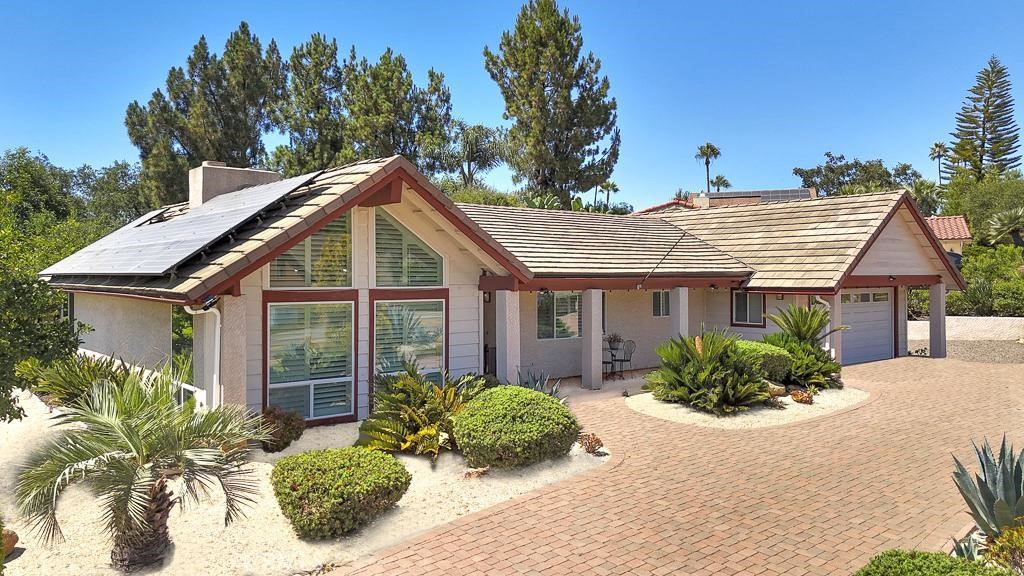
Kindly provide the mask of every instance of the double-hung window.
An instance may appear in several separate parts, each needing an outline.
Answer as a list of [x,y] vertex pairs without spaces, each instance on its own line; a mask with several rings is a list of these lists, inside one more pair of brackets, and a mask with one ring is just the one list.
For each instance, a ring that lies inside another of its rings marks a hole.
[[537,293],[537,339],[559,339],[580,337],[582,330],[582,294],[578,292],[550,292],[546,291]]
[[374,306],[374,364],[378,373],[389,374],[401,371],[406,362],[416,366],[420,373],[432,380],[439,381],[445,366],[445,313],[443,300],[411,300],[407,301],[375,301]]
[[301,414],[308,420],[353,414],[354,332],[354,302],[318,302],[314,303],[268,303],[268,405]]
[[653,308],[653,317],[666,317],[670,315],[670,310],[669,306],[670,298],[670,291],[666,290],[652,292]]
[[348,287],[352,285],[352,246],[349,213],[340,216],[272,261],[270,265],[269,287],[279,289],[338,287]]
[[733,290],[732,295],[732,324],[736,326],[756,326],[763,327],[765,324],[765,294],[759,293],[752,293],[740,290]]
[[415,235],[383,210],[377,209],[375,213],[375,244],[376,286],[381,287],[419,287],[443,285],[443,258]]

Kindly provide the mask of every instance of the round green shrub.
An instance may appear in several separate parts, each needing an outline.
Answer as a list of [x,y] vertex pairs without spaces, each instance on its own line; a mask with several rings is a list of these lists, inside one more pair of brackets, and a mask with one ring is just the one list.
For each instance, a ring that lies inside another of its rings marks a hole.
[[465,455],[470,466],[502,468],[523,466],[567,454],[579,435],[580,427],[572,412],[558,400],[544,393],[517,386],[501,386],[486,390],[469,403],[455,418],[454,429],[456,443]]
[[319,539],[340,536],[372,520],[399,501],[410,485],[411,477],[403,464],[390,454],[359,447],[348,447],[337,449],[314,450],[283,458],[276,463],[271,475],[271,483],[280,508],[300,537]]
[[874,557],[869,563],[854,574],[854,576],[1010,576],[1010,573],[1000,569],[986,566],[980,563],[959,558],[940,553],[898,550],[888,550]]
[[764,373],[766,378],[774,382],[782,382],[789,374],[794,358],[787,350],[764,342],[745,340],[736,340],[736,347],[742,354],[746,355],[755,366]]

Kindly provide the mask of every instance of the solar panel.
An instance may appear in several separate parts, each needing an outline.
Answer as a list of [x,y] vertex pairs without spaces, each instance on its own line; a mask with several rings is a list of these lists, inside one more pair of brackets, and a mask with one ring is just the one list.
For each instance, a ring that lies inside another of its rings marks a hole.
[[320,171],[271,183],[254,186],[217,196],[182,215],[162,222],[145,223],[164,210],[155,211],[118,230],[43,271],[41,275],[60,275],[64,274],[154,276],[167,274],[182,263],[199,253],[293,191],[316,177]]

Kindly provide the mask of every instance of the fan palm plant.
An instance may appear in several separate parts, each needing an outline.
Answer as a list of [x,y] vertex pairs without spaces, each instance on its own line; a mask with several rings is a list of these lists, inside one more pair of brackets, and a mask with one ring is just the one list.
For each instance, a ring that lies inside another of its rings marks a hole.
[[452,171],[457,171],[463,187],[480,185],[479,174],[491,170],[501,163],[505,155],[505,139],[502,132],[494,128],[478,124],[472,125],[460,120],[456,123],[452,143],[436,153],[441,164]]
[[708,142],[700,146],[699,146],[695,155],[695,159],[703,161],[706,169],[707,191],[710,195],[711,187],[710,166],[712,161],[720,157],[721,153],[720,149],[712,143]]
[[[114,542],[110,558],[115,568],[125,571],[161,562],[170,542],[167,519],[175,504],[193,503],[216,487],[223,491],[226,500],[225,523],[237,519],[258,489],[245,467],[248,442],[268,439],[260,417],[247,415],[242,407],[227,406],[209,410],[198,410],[193,400],[177,406],[174,399],[178,386],[171,368],[166,368],[158,374],[146,376],[136,370],[120,385],[103,379],[94,383],[89,392],[57,418],[69,427],[31,456],[19,476],[15,493],[22,512],[46,541],[63,539],[56,515],[60,495],[72,484],[85,483],[102,502],[105,527]],[[182,495],[175,498],[169,483],[179,481]]]
[[936,142],[931,147],[929,151],[929,159],[937,162],[938,168],[938,182],[940,186],[942,182],[942,164],[943,158],[947,156],[949,151],[948,146],[942,142]]
[[838,331],[847,329],[849,326],[836,326],[826,331],[830,322],[830,313],[822,307],[814,305],[807,307],[798,306],[790,303],[787,308],[775,314],[766,314],[766,318],[774,323],[786,334],[798,341],[813,344],[819,344],[828,336]]
[[941,208],[942,200],[941,189],[934,182],[924,179],[918,179],[914,181],[909,190],[911,196],[914,200],[922,213],[926,216],[932,216],[938,213]]
[[722,188],[728,189],[732,187],[731,182],[726,178],[722,175],[716,175],[710,182],[711,186],[714,186],[716,192],[720,192]]
[[991,218],[989,223],[988,238],[994,243],[1006,241],[1012,242],[1015,246],[1024,246],[1024,206],[1002,212],[997,214]]

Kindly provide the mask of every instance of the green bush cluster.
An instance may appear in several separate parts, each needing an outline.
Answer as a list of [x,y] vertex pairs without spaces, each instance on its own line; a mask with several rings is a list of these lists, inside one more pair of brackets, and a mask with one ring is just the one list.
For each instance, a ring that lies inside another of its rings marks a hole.
[[876,556],[865,566],[856,572],[854,576],[1011,576],[1011,573],[998,568],[988,567],[980,563],[953,557],[943,553],[897,550],[888,550]]
[[744,340],[736,340],[736,345],[741,353],[747,355],[756,368],[762,371],[765,377],[771,381],[776,382],[783,382],[789,374],[794,360],[792,355],[785,349],[763,342]]
[[269,431],[269,439],[261,443],[264,452],[278,452],[283,450],[301,437],[305,429],[305,421],[303,416],[295,412],[287,412],[276,407],[269,407],[262,412],[263,420]]
[[1024,279],[1018,279],[1016,280],[996,283],[993,287],[993,310],[997,316],[1024,317]]
[[399,501],[410,485],[411,477],[405,467],[391,454],[360,447],[348,447],[337,449],[315,450],[283,458],[275,464],[271,477],[271,483],[280,508],[300,537],[318,539],[340,536],[371,521]]
[[34,359],[24,361],[18,367],[19,375],[32,382],[32,391],[45,397],[48,401],[58,404],[68,406],[76,402],[84,395],[91,390],[95,382],[105,380],[121,385],[129,376],[131,371],[122,361],[107,357],[94,357],[85,355],[73,354],[45,365]]
[[[952,291],[946,295],[946,314],[952,316],[1024,316],[1024,258],[1022,248],[1005,244],[992,247],[977,245],[965,247],[962,272],[968,288],[963,291]],[[910,291],[908,299],[910,318],[920,319],[928,316],[929,293],[927,289],[915,289]]]
[[839,377],[841,367],[821,345],[817,343],[800,342],[784,332],[764,335],[764,342],[783,349],[789,353],[792,358],[789,374],[781,381],[786,384],[795,384],[806,388],[812,386],[819,388],[842,388],[842,383]]
[[754,365],[750,355],[743,353],[737,345],[737,338],[722,331],[705,331],[700,336],[673,338],[658,347],[657,352],[661,360],[660,367],[647,375],[648,388],[657,400],[686,404],[697,409],[720,416],[746,410],[752,405],[768,398],[767,386],[759,369]]
[[517,386],[500,386],[484,391],[466,405],[465,409],[455,416],[454,435],[470,466],[504,468],[529,465],[546,459],[560,457],[568,453],[579,435],[580,427],[573,413],[557,399],[544,393]]

